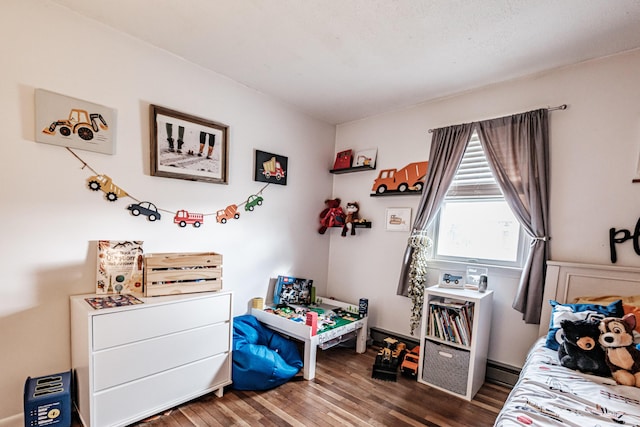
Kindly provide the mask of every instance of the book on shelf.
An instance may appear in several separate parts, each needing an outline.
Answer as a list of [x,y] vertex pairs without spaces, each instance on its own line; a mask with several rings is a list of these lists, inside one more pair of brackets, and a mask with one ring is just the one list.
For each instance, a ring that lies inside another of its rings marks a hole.
[[99,240],[97,244],[96,291],[96,294],[137,294],[142,295],[143,291],[143,241],[131,241]]
[[459,301],[455,303],[434,300],[429,303],[428,318],[428,334],[438,339],[466,346],[470,346],[471,342],[472,320],[473,312],[473,303],[469,302],[460,303]]

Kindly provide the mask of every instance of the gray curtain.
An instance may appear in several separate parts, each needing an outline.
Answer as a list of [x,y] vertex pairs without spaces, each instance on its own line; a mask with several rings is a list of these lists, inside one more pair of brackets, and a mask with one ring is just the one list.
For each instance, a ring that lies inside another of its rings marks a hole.
[[[437,214],[455,175],[473,131],[473,124],[469,123],[433,130],[428,168],[424,189],[417,210],[416,218],[413,227],[413,231],[425,230],[433,221]],[[408,245],[405,251],[398,285],[397,294],[407,296],[409,285],[409,274],[412,252],[412,248]]]
[[477,123],[477,131],[489,164],[509,206],[531,239],[531,249],[523,269],[518,289],[512,307],[522,313],[525,322],[537,324],[540,320],[547,259],[549,258],[548,247],[548,179],[549,161],[548,109],[542,109]]

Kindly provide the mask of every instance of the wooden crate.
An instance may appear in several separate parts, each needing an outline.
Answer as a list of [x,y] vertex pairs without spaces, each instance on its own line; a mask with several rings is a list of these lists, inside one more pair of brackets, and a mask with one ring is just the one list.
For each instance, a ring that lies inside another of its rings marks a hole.
[[210,252],[208,253],[161,253],[145,255],[144,276],[144,296],[153,296],[212,291],[222,290],[222,255]]

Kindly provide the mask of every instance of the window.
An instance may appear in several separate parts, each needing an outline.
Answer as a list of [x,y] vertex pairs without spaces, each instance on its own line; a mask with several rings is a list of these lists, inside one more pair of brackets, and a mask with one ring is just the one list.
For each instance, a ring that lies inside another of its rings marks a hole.
[[472,262],[494,265],[516,267],[522,267],[525,253],[524,232],[508,206],[492,174],[476,133],[474,132],[466,150],[453,182],[442,205],[434,227],[434,255],[436,259],[445,261]]

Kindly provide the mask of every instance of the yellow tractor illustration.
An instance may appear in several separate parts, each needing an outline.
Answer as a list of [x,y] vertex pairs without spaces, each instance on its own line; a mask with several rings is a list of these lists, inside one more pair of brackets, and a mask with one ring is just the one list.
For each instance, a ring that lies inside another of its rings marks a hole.
[[98,175],[88,178],[88,186],[91,190],[95,191],[102,190],[105,194],[106,199],[112,202],[117,200],[119,196],[120,197],[124,197],[129,196],[124,190],[112,183],[111,178],[106,175]]
[[68,119],[64,119],[52,122],[48,128],[43,129],[43,133],[50,135],[55,135],[56,129],[62,136],[68,136],[72,134],[77,134],[82,140],[89,141],[94,138],[94,134],[101,130],[105,131],[108,130],[108,126],[101,114],[95,113],[89,114],[86,110],[76,109],[71,109]]

